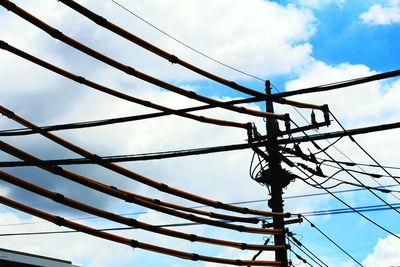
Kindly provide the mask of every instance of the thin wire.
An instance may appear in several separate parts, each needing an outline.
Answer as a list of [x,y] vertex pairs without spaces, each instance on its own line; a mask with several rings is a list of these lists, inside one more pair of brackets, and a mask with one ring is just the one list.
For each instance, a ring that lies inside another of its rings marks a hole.
[[[355,213],[356,212],[349,208],[341,208],[339,209],[322,210],[316,211],[312,211],[300,213],[301,215],[314,216],[336,215],[341,214],[351,213]],[[381,204],[383,205],[373,205],[357,207],[354,207],[355,210],[361,212],[366,212],[390,210],[390,208],[385,205]],[[400,203],[395,203],[393,204],[392,204],[396,209],[400,209]]]
[[[289,242],[290,243],[296,246],[297,248],[298,249],[310,259],[314,262],[319,266],[323,266],[315,260],[309,255],[298,245],[294,242],[288,238],[287,239]],[[309,266],[313,266],[306,260],[298,254],[291,248],[290,247],[290,251],[293,252],[296,257],[301,261]]]
[[[323,265],[327,267],[329,266],[317,256],[309,249],[303,244],[292,234],[290,234],[288,239],[291,238],[294,242],[298,248],[304,248],[308,253],[312,255],[312,257],[305,253],[308,257],[320,266],[321,266],[318,262],[314,260],[314,258],[320,262]],[[303,253],[305,252],[302,249]]]
[[263,79],[254,75],[241,70],[237,68],[231,66],[216,59],[211,57],[204,53],[181,41],[175,37],[169,34],[163,30],[151,23],[149,21],[138,15],[131,10],[114,0],[110,0],[112,2],[120,7],[129,13],[145,23],[163,34],[173,40],[187,48],[208,59],[223,66],[242,74],[255,79],[265,82],[265,79]]
[[[400,182],[393,177],[377,160],[369,153],[354,139],[352,135],[349,135],[350,140],[353,142],[376,164],[388,175],[394,180],[398,183],[400,184]],[[342,129],[344,132],[348,132],[347,131],[337,118],[336,118],[332,112],[330,112],[331,115]]]
[[[344,214],[351,213],[357,213],[349,208],[344,208],[342,209],[335,209],[305,212],[295,213],[291,215],[297,215],[310,217],[321,216],[327,216]],[[69,231],[45,231],[41,232],[24,232],[12,233],[0,234],[0,236],[11,236],[43,234],[48,234],[69,233]],[[370,205],[372,206],[355,207],[355,209],[360,212],[372,212],[388,210],[391,209],[384,205]],[[191,222],[193,223],[179,223],[160,225],[154,227],[178,227],[191,226],[204,225],[204,223]],[[0,227],[11,226],[25,225],[32,224],[44,224],[49,223],[46,221],[38,221],[34,222],[18,223],[0,225]],[[102,229],[105,231],[136,229],[131,227],[115,227],[113,228]],[[67,220],[73,221],[87,219],[100,218],[94,216],[90,217],[73,218]],[[396,207],[400,209],[400,203],[397,203]],[[139,213],[142,214],[149,213],[151,211]],[[124,215],[130,215],[128,214],[121,214]],[[254,218],[259,218],[258,216]]]
[[[330,162],[338,162],[345,165],[350,166],[354,166],[358,165],[362,166],[371,167],[381,168],[380,166],[371,164],[360,163],[352,162],[338,161],[334,161],[327,159],[320,158],[316,157],[318,158],[316,159],[323,160]],[[395,166],[391,166],[383,165],[382,166],[387,169],[391,169],[400,170],[400,167]]]
[[[305,214],[308,216],[314,216],[331,215],[343,213],[355,212],[350,209],[345,208],[343,209],[336,209],[316,211],[305,212],[301,212],[301,214]],[[365,209],[367,210],[362,210],[363,212],[372,211],[378,211],[387,210],[391,209],[384,205],[377,205],[373,206],[355,207],[356,210]],[[290,196],[284,196],[283,199],[285,200],[301,198],[308,197],[312,197],[326,195],[329,193],[323,192],[320,193],[306,194]],[[42,221],[36,221],[34,222],[28,222],[5,224],[0,224],[0,227],[10,226],[25,225],[47,223]],[[264,202],[268,201],[268,199],[260,199],[258,200],[252,200],[236,202],[231,202],[226,204],[250,204]],[[139,215],[158,212],[159,211],[147,210],[148,211],[137,212],[125,213],[117,214],[124,216]],[[365,188],[356,188],[358,189],[353,189],[333,191],[332,193],[336,194],[341,193],[347,193],[366,190]],[[78,220],[98,219],[98,216],[84,216],[86,217],[68,218],[73,221]],[[209,206],[192,206],[191,208],[203,208]],[[397,186],[399,185],[389,185],[383,187],[390,187]],[[399,203],[394,203],[395,207],[400,209],[397,205]],[[202,224],[200,223],[193,223],[192,225]],[[375,209],[367,209],[368,208],[377,208]],[[254,217],[260,219],[260,217]]]
[[333,240],[327,235],[319,228],[309,220],[306,216],[302,215],[301,215],[310,225],[310,226],[314,228],[319,232],[327,239],[344,253],[349,257],[356,263],[360,266],[363,267],[363,265],[351,255]]

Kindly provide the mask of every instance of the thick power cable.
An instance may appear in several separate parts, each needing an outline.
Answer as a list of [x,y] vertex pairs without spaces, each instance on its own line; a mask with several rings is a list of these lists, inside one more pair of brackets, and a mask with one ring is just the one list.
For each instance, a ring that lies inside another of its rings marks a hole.
[[[102,160],[110,162],[120,162],[139,161],[159,159],[180,157],[206,154],[239,150],[248,149],[254,147],[267,146],[267,141],[260,141],[255,143],[246,143],[209,147],[190,149],[161,152],[148,153],[131,155],[122,155],[101,157]],[[314,141],[351,135],[355,135],[383,131],[400,128],[400,123],[393,123],[389,124],[384,124],[347,130],[346,132],[340,131],[312,135],[308,135],[304,137],[295,137],[278,139],[277,143],[281,145]],[[75,159],[65,159],[44,161],[50,164],[63,164],[67,165],[72,164],[92,164],[97,162],[84,158],[77,158]],[[24,166],[28,166],[30,165],[22,162],[0,162],[0,167]],[[38,127],[31,131],[38,132],[47,131]]]
[[69,207],[119,223],[147,231],[190,241],[230,247],[246,250],[271,250],[284,249],[284,247],[273,246],[243,243],[218,239],[191,234],[181,232],[160,227],[123,216],[100,209],[94,207],[67,197],[60,193],[51,191],[0,170],[0,179],[29,191],[50,199],[56,202]]
[[65,219],[20,203],[0,195],[0,203],[19,210],[29,214],[52,222],[57,225],[62,226],[104,239],[130,246],[134,248],[139,248],[157,253],[176,257],[188,260],[214,262],[214,263],[227,264],[242,266],[250,265],[253,266],[280,266],[280,262],[272,261],[251,261],[236,259],[229,259],[206,256],[194,253],[185,252],[150,244],[108,233],[103,231],[70,221]]
[[[63,3],[99,25],[107,29],[139,46],[165,59],[174,64],[178,64],[203,76],[241,92],[254,96],[262,98],[266,97],[265,93],[257,91],[228,80],[206,71],[187,62],[178,58],[178,57],[165,51],[154,45],[142,39],[137,36],[102,17],[74,1],[68,0],[59,0]],[[294,101],[281,98],[282,99],[274,99],[274,101],[282,104],[286,104],[304,108],[318,109],[321,110],[323,106]]]
[[[62,168],[56,165],[50,166],[43,166],[39,159],[27,153],[0,141],[0,147],[3,151],[11,154],[12,155],[28,161],[36,162],[38,167],[57,175],[64,177],[72,181],[114,197],[124,200],[129,203],[134,203],[138,205],[177,217],[191,221],[242,232],[246,232],[264,234],[281,234],[282,231],[268,229],[249,227],[232,224],[225,222],[217,221],[182,212],[178,210],[172,209],[167,207],[168,202],[161,201],[156,199],[152,199],[120,189],[112,185],[107,185],[87,177]],[[248,219],[244,218],[236,218],[228,215],[227,220],[236,219],[240,221],[254,222],[258,218],[252,218]],[[272,213],[263,211],[264,215],[260,216],[266,216],[266,214],[270,214]],[[184,209],[188,211],[192,209],[188,208]],[[196,210],[192,213],[199,213]],[[164,203],[167,206],[163,206]]]
[[[17,15],[44,31],[54,38],[61,41],[78,50],[94,58],[127,74],[138,78],[152,84],[173,92],[201,102],[218,106],[222,103],[219,101],[173,85],[146,74],[102,54],[68,36],[64,35],[63,33],[47,24],[19,7],[14,3],[7,0],[0,0],[0,4]],[[254,110],[243,108],[245,107],[229,106],[222,106],[222,108],[233,111],[250,115],[261,117],[271,117],[286,121],[288,120],[288,114],[278,114]]]
[[[310,217],[321,216],[327,216],[344,214],[355,213],[352,209],[346,208],[340,209],[334,209],[314,211],[304,212],[300,212],[298,215]],[[42,231],[38,232],[28,232],[6,233],[0,234],[0,237],[11,236],[35,235],[52,234],[75,233],[77,231]],[[356,210],[362,212],[376,212],[380,211],[391,210],[385,205],[373,205],[369,206],[355,207]],[[199,225],[204,225],[201,223],[197,223],[194,222],[190,223],[177,223],[171,224],[157,225],[154,227],[181,227]],[[8,226],[12,226],[29,225],[34,224],[45,223],[40,221],[36,221],[34,222],[28,222],[9,224],[1,224],[0,227]],[[114,227],[112,228],[108,228],[102,229],[108,231],[117,231],[121,230],[136,229],[132,227]],[[88,219],[98,218],[96,215],[91,217],[73,218],[68,220],[74,221]],[[122,215],[137,214],[144,214],[148,213],[147,211],[145,212],[131,213]],[[400,203],[392,204],[393,205],[400,209]],[[266,200],[262,200],[265,202]]]
[[349,253],[345,250],[337,243],[333,240],[319,228],[306,217],[307,216],[301,215],[301,217],[305,219],[310,225],[313,229],[314,228],[328,240],[333,244],[340,250],[350,258],[356,263],[360,266],[363,267],[363,265]]
[[[88,128],[128,122],[137,121],[148,119],[156,118],[164,116],[172,115],[174,113],[162,112],[155,112],[157,113],[152,113],[137,115],[106,119],[98,120],[86,121],[70,123],[42,126],[39,128],[44,131],[53,131],[66,130]],[[37,132],[32,130],[28,128],[16,128],[18,129],[0,130],[0,136],[21,136],[26,135],[37,134]],[[203,106],[192,107],[181,109],[175,110],[176,113],[184,113],[202,110],[207,109],[216,108],[210,105],[201,105]],[[222,102],[224,106],[227,105],[232,105],[236,104],[253,102],[255,98],[247,98],[245,99],[241,99]]]
[[379,80],[397,77],[400,76],[400,70],[391,71],[362,77],[349,80],[343,81],[322,85],[301,89],[289,91],[273,94],[271,95],[272,99],[291,96],[305,94],[321,92],[338,89],[352,86]]
[[109,162],[102,160],[99,156],[88,151],[61,138],[51,133],[41,131],[40,128],[31,122],[26,120],[0,105],[0,113],[17,122],[36,131],[40,131],[41,135],[54,142],[84,157],[94,161],[95,163],[104,167],[105,168],[141,183],[157,189],[162,192],[168,193],[179,197],[216,208],[228,210],[245,214],[261,215],[266,213],[264,211],[252,210],[247,208],[234,206],[222,203],[222,202],[213,200],[193,194],[184,191],[153,180],[114,163]]
[[67,71],[38,58],[31,55],[17,48],[10,45],[3,41],[0,41],[0,49],[3,49],[23,58],[31,62],[41,66],[45,68],[69,79],[94,89],[121,99],[134,103],[165,112],[167,114],[172,114],[202,122],[209,123],[222,126],[227,126],[239,128],[245,128],[248,126],[246,124],[209,118],[203,116],[199,116],[184,112],[182,112],[138,98],[131,96],[110,88],[94,82],[83,77]]
[[[212,200],[207,198],[192,194],[187,192],[167,185],[163,183],[160,183],[130,170],[116,164],[102,160],[99,156],[73,144],[57,136],[47,132],[40,132],[41,135],[66,148],[82,156],[94,161],[105,168],[113,171],[136,181],[157,189],[162,192],[168,193],[182,198],[213,207],[219,209],[224,209],[245,214],[264,215],[268,214],[265,211],[248,209],[248,208],[241,207],[225,204],[219,201]],[[34,130],[39,130],[37,126],[30,122],[18,116],[2,106],[0,106],[0,112],[15,121]]]

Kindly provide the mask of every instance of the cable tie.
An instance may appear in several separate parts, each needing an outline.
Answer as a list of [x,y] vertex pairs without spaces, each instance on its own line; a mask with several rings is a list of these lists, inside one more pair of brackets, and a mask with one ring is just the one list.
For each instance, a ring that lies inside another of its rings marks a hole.
[[99,15],[98,15],[93,19],[95,23],[101,26],[105,26],[108,22],[107,19]]
[[238,226],[238,231],[240,232],[244,232],[245,230],[245,226],[241,225]]
[[248,244],[246,243],[241,243],[241,249],[243,250],[247,250],[248,248]]
[[198,240],[198,236],[194,234],[191,234],[190,237],[190,241],[193,242],[194,242]]
[[242,266],[243,264],[242,260],[238,259],[237,258],[236,263],[237,265]]
[[64,34],[60,31],[57,29],[52,29],[49,34],[54,38],[56,39],[60,39],[62,38]]
[[118,188],[116,186],[110,185],[110,188],[114,190],[118,190]]
[[169,60],[172,64],[176,64],[180,62],[178,61],[180,61],[178,57],[174,55],[171,55],[170,59]]
[[169,186],[167,184],[161,183],[159,187],[159,190],[162,191],[168,191],[169,190]]
[[136,71],[133,67],[129,66],[125,69],[125,72],[128,74],[134,75]]
[[248,214],[250,211],[250,209],[246,207],[243,207],[242,210],[244,214]]
[[241,111],[245,111],[248,110],[244,107],[243,106],[239,107]]
[[54,201],[59,202],[63,202],[65,198],[65,197],[64,195],[60,193],[56,193],[53,198]]
[[65,219],[59,216],[55,216],[54,223],[59,226],[60,226],[64,225],[65,221]]
[[199,118],[201,121],[205,121],[207,119],[203,116],[199,116]]
[[232,81],[230,83],[231,88],[232,87],[237,87],[237,83]]
[[194,261],[198,261],[200,257],[199,254],[193,253],[192,252],[192,256],[191,260]]
[[189,91],[189,95],[192,97],[196,97],[197,95],[198,94],[193,91]]
[[156,204],[161,204],[161,200],[157,199],[155,199],[152,201]]

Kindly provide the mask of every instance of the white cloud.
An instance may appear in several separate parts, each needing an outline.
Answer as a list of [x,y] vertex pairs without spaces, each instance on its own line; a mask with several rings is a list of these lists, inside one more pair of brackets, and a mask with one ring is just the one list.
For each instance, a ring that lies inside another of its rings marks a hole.
[[374,248],[373,252],[367,256],[365,260],[361,263],[366,267],[383,266],[397,266],[400,261],[400,254],[398,253],[400,248],[400,243],[399,239],[393,236],[388,236],[385,238],[380,238]]
[[[261,76],[298,72],[299,78],[288,83],[287,88],[292,89],[363,76],[376,73],[367,66],[344,63],[335,67],[311,58],[312,46],[308,41],[315,31],[315,18],[311,12],[297,8],[293,5],[283,6],[271,2],[258,0],[246,1],[175,1],[125,1],[128,7],[181,40],[222,61]],[[108,118],[154,112],[150,109],[127,103],[65,80],[2,51],[0,62],[1,97],[3,105],[13,108],[17,113],[40,124],[57,123]],[[100,155],[129,154],[246,142],[246,134],[244,130],[226,129],[171,116],[166,118],[83,130],[57,133],[67,139]],[[170,160],[130,163],[124,165],[147,176],[191,192],[227,202],[267,198],[267,189],[250,180],[248,173],[251,152],[235,152]],[[9,12],[0,18],[1,26],[0,33],[10,43],[89,78],[135,96],[171,107],[189,107],[197,103],[126,76],[59,43]],[[20,4],[51,24],[57,25],[63,32],[95,47],[103,52],[160,78],[190,86],[198,77],[118,38],[83,18],[60,3],[54,2],[50,4],[25,1]],[[319,95],[299,97],[299,100],[322,104],[327,103],[340,118],[353,123],[362,124],[397,118],[400,81],[390,83],[375,83]],[[57,257],[73,259],[77,263],[83,262],[97,266],[110,264],[116,259],[131,259],[132,249],[89,238],[69,236],[62,239],[43,237],[40,244],[27,237],[7,239],[2,246]],[[190,62],[233,79],[243,77],[186,50],[135,19],[109,2],[86,1],[87,6],[144,38]],[[75,170],[100,180],[152,197],[180,203],[183,201],[98,168],[80,167]],[[32,152],[49,158],[66,156],[60,147],[51,147],[40,138],[23,137],[11,141]],[[80,194],[80,190],[58,181],[44,184],[78,195],[85,201],[102,199],[99,205],[131,212],[139,208],[133,205],[123,205],[114,200],[106,201],[103,195]],[[395,134],[389,134],[371,144],[371,139],[365,139],[381,159],[396,160],[399,149]],[[216,109],[198,114],[243,122],[255,121],[260,130],[264,129],[263,121],[239,114]],[[288,202],[286,207],[293,211],[320,208],[330,208],[329,198]],[[136,237],[188,251],[199,252],[183,242],[178,245],[170,240],[137,231]],[[209,255],[252,258],[253,253],[239,253],[235,250],[214,251],[198,248]],[[153,213],[140,216],[152,223],[173,222],[172,218]],[[300,194],[311,191],[303,182],[289,185],[290,195]],[[230,238],[231,234],[200,228],[185,228],[185,230]],[[321,1],[300,1],[305,5],[317,7],[334,1]],[[389,152],[380,150],[387,140],[393,140],[393,150]],[[251,207],[266,209],[266,203],[260,203]],[[54,228],[43,226],[29,230],[45,230]],[[3,217],[2,222],[22,220]],[[247,235],[238,235],[236,240],[245,240]],[[142,255],[143,251],[135,250],[134,255]],[[4,126],[10,120],[1,117]],[[59,250],[61,241],[66,249]],[[14,191],[5,187],[9,195]],[[352,156],[359,157],[352,149]],[[345,1],[335,1],[341,5]],[[25,169],[26,174],[33,174]]]
[[346,0],[293,0],[290,2],[296,3],[303,7],[320,9],[321,8],[329,4],[335,4],[339,6],[339,7],[343,7],[346,2]]
[[392,0],[385,6],[378,4],[371,6],[368,11],[365,12],[360,15],[360,20],[361,18],[362,22],[370,25],[387,25],[391,24],[398,23],[400,22],[400,1],[396,0]]

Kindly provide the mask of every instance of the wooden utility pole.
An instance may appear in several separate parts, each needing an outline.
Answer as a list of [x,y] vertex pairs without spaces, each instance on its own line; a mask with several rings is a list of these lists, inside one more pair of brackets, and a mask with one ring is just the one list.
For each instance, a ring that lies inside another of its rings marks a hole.
[[[282,181],[285,174],[281,166],[281,158],[278,150],[277,139],[279,129],[277,119],[266,117],[267,139],[267,145],[266,150],[269,157],[269,169],[271,177],[270,182],[271,197],[268,203],[269,207],[275,212],[283,212],[283,199],[282,197],[283,193],[284,181]],[[288,267],[287,249],[275,250],[275,260],[281,262],[282,267]],[[285,230],[284,220],[284,216],[273,216],[273,228]],[[285,233],[281,235],[274,235],[274,241],[275,245],[286,246],[286,240]],[[266,100],[266,111],[274,113],[273,103],[271,100]],[[266,94],[271,95],[271,86],[270,81],[266,81]]]

